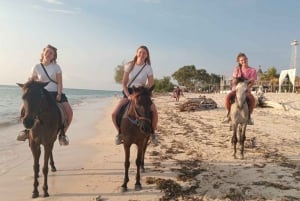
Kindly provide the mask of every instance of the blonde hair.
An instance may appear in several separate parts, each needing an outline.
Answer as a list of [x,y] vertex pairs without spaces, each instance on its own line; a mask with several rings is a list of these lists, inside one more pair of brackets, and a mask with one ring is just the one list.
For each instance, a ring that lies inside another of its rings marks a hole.
[[47,48],[49,48],[53,50],[54,54],[54,59],[53,57],[52,61],[49,62],[54,63],[56,63],[57,55],[57,48],[49,44],[44,48],[43,49],[43,50],[41,54],[40,62],[42,62],[44,58],[44,53]]

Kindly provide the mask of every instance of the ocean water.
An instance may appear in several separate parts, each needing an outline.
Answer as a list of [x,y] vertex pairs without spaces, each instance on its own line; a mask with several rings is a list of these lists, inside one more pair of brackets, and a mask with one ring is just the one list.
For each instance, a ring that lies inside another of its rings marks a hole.
[[[31,160],[29,159],[23,159],[22,156],[21,149],[26,143],[21,143],[15,140],[19,132],[23,129],[23,124],[19,121],[20,109],[22,102],[21,98],[22,94],[21,88],[17,86],[0,85],[0,176],[6,174],[7,171],[17,165],[16,161],[20,163],[23,160]],[[78,107],[88,104],[107,104],[110,97],[120,96],[122,92],[118,91],[92,90],[82,89],[64,89],[64,93],[65,93],[70,103],[74,110]],[[96,112],[101,113],[101,110]]]
[[[22,93],[21,88],[17,86],[0,85],[0,130],[19,123],[20,107],[22,103],[22,98],[21,100]],[[85,104],[89,99],[102,98],[117,96],[121,94],[119,91],[94,90],[80,89],[64,89],[64,92],[67,96],[69,103],[74,106],[81,104]]]

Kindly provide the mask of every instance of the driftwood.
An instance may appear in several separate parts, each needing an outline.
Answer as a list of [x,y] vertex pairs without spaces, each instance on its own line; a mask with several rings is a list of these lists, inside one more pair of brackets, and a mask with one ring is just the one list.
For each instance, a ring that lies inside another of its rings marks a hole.
[[213,109],[217,108],[217,104],[216,103],[213,99],[209,98],[204,97],[206,96],[201,96],[200,94],[199,98],[187,98],[187,100],[183,103],[178,105],[178,107],[179,111],[183,112],[184,111],[195,111],[204,110]]
[[255,97],[257,101],[257,104],[255,104],[259,107],[269,107],[277,109],[284,109],[285,111],[288,110],[288,109],[284,103],[276,102],[268,100],[264,97],[264,93],[263,92],[260,88],[256,94]]

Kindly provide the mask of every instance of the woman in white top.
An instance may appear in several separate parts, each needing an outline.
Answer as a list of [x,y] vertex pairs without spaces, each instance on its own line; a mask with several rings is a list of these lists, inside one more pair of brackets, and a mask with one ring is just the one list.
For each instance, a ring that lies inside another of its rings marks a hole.
[[[66,115],[67,120],[67,124],[64,129],[64,132],[61,132],[59,136],[59,143],[62,145],[68,145],[69,142],[65,134],[72,120],[73,116],[73,112],[71,107],[66,96],[63,92],[62,75],[62,71],[60,67],[56,62],[57,56],[57,48],[50,45],[47,45],[43,50],[41,56],[40,63],[34,66],[31,73],[30,79],[43,82],[49,82],[45,87],[45,88],[55,100],[63,105],[63,108]],[[21,141],[25,141],[28,137],[28,132],[25,131],[20,134],[17,139]]]
[[[123,97],[117,105],[112,114],[112,120],[119,134],[116,137],[116,144],[118,145],[122,143],[122,137],[120,133],[116,118],[119,111],[122,105],[132,98],[132,94],[133,90],[132,90],[131,86],[146,86],[144,85],[153,86],[154,84],[154,80],[153,71],[151,65],[149,50],[146,46],[140,46],[137,50],[136,54],[133,59],[133,60],[124,66],[124,71],[122,83],[123,93]],[[152,123],[153,131],[157,130],[158,116],[157,111],[154,102],[151,106],[151,108],[153,115]],[[157,137],[154,132],[151,136],[151,141],[155,144],[157,144]],[[141,69],[142,67],[143,69],[137,77],[132,81],[137,74]],[[128,87],[129,82],[132,84]]]

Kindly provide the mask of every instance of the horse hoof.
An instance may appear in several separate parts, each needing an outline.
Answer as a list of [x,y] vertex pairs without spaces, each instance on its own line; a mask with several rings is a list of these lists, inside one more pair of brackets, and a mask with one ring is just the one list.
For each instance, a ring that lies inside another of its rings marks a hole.
[[36,198],[39,197],[39,193],[37,192],[36,192],[32,194],[32,198]]
[[142,186],[140,185],[135,185],[135,190],[138,191],[142,190]]
[[56,172],[56,167],[51,167],[51,171],[54,172]]
[[124,192],[122,193],[127,192],[127,188],[126,187],[122,187],[122,192]]
[[45,194],[44,192],[44,197],[49,197],[49,195],[47,191]]

